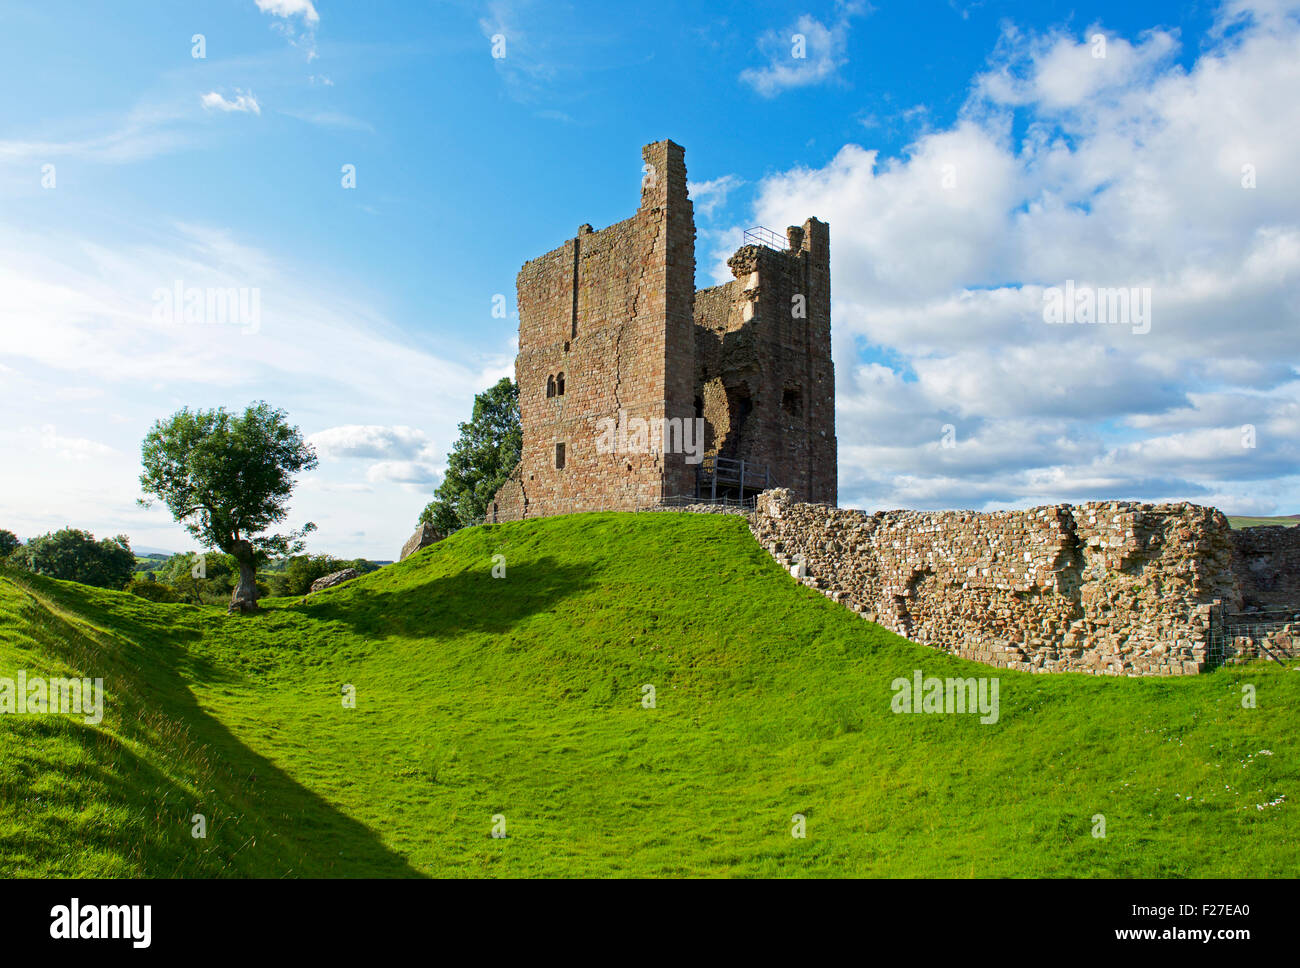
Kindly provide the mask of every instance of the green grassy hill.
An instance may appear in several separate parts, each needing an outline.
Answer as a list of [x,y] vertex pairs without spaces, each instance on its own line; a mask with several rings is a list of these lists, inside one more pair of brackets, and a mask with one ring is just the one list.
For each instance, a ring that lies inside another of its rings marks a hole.
[[[272,601],[261,615],[232,619],[216,607],[152,604],[134,596],[7,572],[0,579],[0,675],[101,675],[110,696],[98,728],[77,718],[0,715],[0,875],[158,876],[552,875],[1293,876],[1300,863],[1294,811],[1300,803],[1300,674],[1264,663],[1179,679],[1122,680],[998,671],[905,642],[792,581],[730,516],[597,514],[467,529],[405,561],[309,599]],[[920,668],[928,676],[1000,676],[1000,721],[989,726],[968,715],[894,715],[890,682]],[[192,814],[207,815],[208,839],[190,837]],[[1258,709],[1241,708],[1242,684],[1257,687]],[[806,815],[807,838],[790,836],[793,814]],[[491,837],[494,814],[506,816],[506,838]],[[655,685],[656,709],[642,707],[643,684]],[[1106,838],[1091,837],[1094,814],[1105,815]],[[356,687],[356,709],[343,708],[343,685]],[[493,555],[504,555],[505,578],[492,577]]]

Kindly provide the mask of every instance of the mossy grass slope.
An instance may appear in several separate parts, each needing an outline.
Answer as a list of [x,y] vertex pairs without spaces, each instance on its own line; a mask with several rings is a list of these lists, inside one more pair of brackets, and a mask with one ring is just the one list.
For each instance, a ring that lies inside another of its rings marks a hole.
[[[960,660],[896,637],[794,582],[756,545],[739,517],[661,513],[583,515],[467,529],[403,562],[303,600],[270,600],[259,615],[229,618],[219,607],[171,605],[9,571],[0,574],[0,676],[102,676],[108,696],[99,726],[68,716],[0,716],[0,875],[9,876],[1061,876],[1293,876],[1300,864],[1295,811],[1300,803],[1300,673],[1266,662],[1177,679],[1122,679],[1007,672]],[[890,682],[919,668],[926,676],[999,677],[1000,719],[986,726],[974,715],[894,715]],[[806,838],[791,837],[793,815],[806,816]],[[192,837],[194,814],[206,817],[207,838]],[[1242,708],[1243,686],[1254,687],[1256,708]],[[505,838],[491,836],[495,815],[505,816]],[[643,706],[644,685],[655,687],[655,709]],[[355,709],[343,705],[343,687],[355,687]],[[1097,814],[1105,817],[1105,838],[1093,837]]]

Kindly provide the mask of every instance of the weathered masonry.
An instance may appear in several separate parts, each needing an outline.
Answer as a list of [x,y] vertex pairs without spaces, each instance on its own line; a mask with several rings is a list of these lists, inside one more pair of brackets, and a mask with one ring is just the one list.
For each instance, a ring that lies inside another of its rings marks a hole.
[[639,206],[634,216],[598,231],[585,224],[562,246],[525,264],[518,275],[519,349],[516,364],[523,432],[522,461],[497,495],[491,516],[498,520],[600,509],[633,509],[680,497],[751,497],[768,487],[784,486],[802,500],[834,503],[837,496],[834,382],[830,337],[829,226],[813,218],[787,230],[786,238],[755,231],[729,261],[735,280],[695,292],[695,228],[682,146],[662,140],[641,149],[645,165]]
[[[1215,613],[1232,625],[1263,606],[1300,605],[1300,528],[1267,527],[1232,530],[1219,510],[1190,504],[1089,503],[993,513],[892,511],[871,513],[795,502],[787,491],[762,494],[750,522],[757,541],[800,579],[869,619],[914,641],[997,666],[1032,671],[1073,671],[1119,675],[1179,675],[1205,671]],[[1282,626],[1273,647],[1291,649],[1286,622]]]

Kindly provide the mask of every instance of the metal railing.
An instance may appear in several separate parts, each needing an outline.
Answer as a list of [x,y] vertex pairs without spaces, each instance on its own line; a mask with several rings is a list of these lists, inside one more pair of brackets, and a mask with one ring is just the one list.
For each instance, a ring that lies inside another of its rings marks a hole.
[[638,508],[637,511],[652,511],[662,509],[675,509],[694,506],[715,506],[723,508],[735,508],[741,510],[753,510],[756,505],[757,495],[746,498],[735,498],[724,495],[715,498],[692,495],[678,495],[660,499],[657,503]]
[[787,238],[772,230],[763,226],[756,226],[743,231],[743,245],[757,245],[784,252],[789,247]]
[[725,491],[734,488],[740,498],[745,499],[747,489],[756,494],[771,487],[769,467],[740,459],[728,458],[716,455],[710,455],[705,457],[696,468],[696,494],[702,499],[717,500],[720,485],[723,490],[723,497],[729,496]]

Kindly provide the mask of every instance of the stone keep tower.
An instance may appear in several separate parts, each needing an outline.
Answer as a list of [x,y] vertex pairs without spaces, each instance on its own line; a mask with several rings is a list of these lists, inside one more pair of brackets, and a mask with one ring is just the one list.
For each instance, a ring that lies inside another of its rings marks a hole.
[[[829,227],[814,219],[788,231],[789,250],[761,244],[743,246],[729,262],[738,279],[697,294],[694,289],[694,224],[682,147],[668,140],[645,146],[640,206],[632,217],[596,232],[586,224],[565,244],[525,264],[518,275],[519,351],[516,362],[523,432],[522,460],[498,494],[489,516],[502,520],[597,509],[635,509],[667,498],[712,493],[737,495],[737,485],[727,470],[744,460],[750,471],[746,497],[766,485],[789,487],[800,500],[836,501],[833,371],[829,349]],[[702,453],[669,432],[646,439],[611,431],[642,420],[656,427],[697,423],[704,420]]]
[[837,503],[837,446],[835,433],[834,378],[830,334],[829,225],[810,218],[800,227],[788,227],[785,247],[774,234],[752,229],[746,236],[760,241],[742,246],[728,262],[736,280],[695,293],[696,349],[696,409],[707,421],[706,451],[717,456],[717,480],[729,479],[728,493],[735,488],[735,461],[743,460],[772,487],[787,487],[803,501]]

